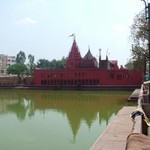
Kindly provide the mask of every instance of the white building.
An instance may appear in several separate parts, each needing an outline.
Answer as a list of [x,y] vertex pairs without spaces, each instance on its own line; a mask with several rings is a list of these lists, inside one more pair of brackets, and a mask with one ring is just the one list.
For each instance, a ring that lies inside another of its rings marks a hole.
[[7,68],[11,65],[15,64],[16,63],[16,59],[15,56],[9,56],[2,54],[0,54],[0,75],[6,75],[7,73]]

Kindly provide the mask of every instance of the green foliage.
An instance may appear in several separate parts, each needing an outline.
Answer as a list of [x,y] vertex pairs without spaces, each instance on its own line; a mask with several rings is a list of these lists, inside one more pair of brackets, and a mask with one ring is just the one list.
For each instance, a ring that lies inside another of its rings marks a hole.
[[41,68],[46,68],[57,69],[61,69],[66,67],[66,58],[64,57],[60,60],[52,59],[54,60],[50,61],[45,59],[39,59],[37,63],[36,67]]
[[128,60],[127,64],[125,66],[127,69],[132,70],[133,68],[133,60],[131,59],[129,60]]
[[16,59],[16,63],[24,64],[26,60],[26,56],[24,52],[22,51],[21,51],[17,54]]
[[[134,60],[133,63],[133,68],[137,70],[138,69],[143,69],[144,67],[144,62],[146,65],[146,60],[147,62],[149,58],[148,41],[148,24],[145,17],[145,11],[142,11],[134,17],[133,23],[130,28],[130,38],[132,46],[131,52],[132,54],[132,59]],[[131,62],[126,63],[127,67],[129,67]]]
[[33,75],[34,70],[35,66],[34,61],[34,56],[30,54],[28,56],[29,63],[28,61],[27,68],[28,66],[28,71],[29,75]]
[[138,57],[136,60],[136,61],[132,59],[129,60],[125,66],[127,69],[132,70],[144,70],[146,66],[145,67],[146,63],[144,56],[142,57]]
[[36,67],[41,68],[49,68],[49,64],[50,64],[49,60],[43,59],[39,59],[37,63]]
[[27,72],[27,70],[28,70],[26,65],[25,64],[17,63],[13,65],[12,65],[7,68],[7,73],[10,74],[18,75],[19,76]]
[[143,57],[144,54],[147,58],[149,57],[148,54],[148,30],[147,32],[148,28],[148,25],[145,17],[145,13],[143,11],[141,12],[137,15],[135,16],[134,21],[131,27],[131,31],[132,45],[132,54],[134,57],[135,58]]
[[59,69],[65,68],[66,66],[66,62],[67,58],[63,57],[61,58],[63,59],[59,60],[54,59],[51,61],[44,59],[39,59],[37,63],[37,66],[34,62],[34,56],[30,54],[28,56],[28,63],[26,65],[24,64],[26,59],[26,56],[24,52],[21,51],[17,54],[16,59],[16,64],[14,65],[9,66],[7,70],[8,74],[14,74],[19,76],[24,74],[29,75],[33,75],[34,71],[34,69],[35,67],[42,68]]

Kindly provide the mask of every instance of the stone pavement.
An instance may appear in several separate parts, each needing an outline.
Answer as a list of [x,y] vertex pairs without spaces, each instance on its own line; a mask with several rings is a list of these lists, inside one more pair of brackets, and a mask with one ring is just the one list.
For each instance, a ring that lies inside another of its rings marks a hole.
[[[132,107],[128,106],[130,107],[123,107],[118,113],[115,118],[112,122],[107,128],[104,132],[98,139],[93,146],[92,146],[90,150],[125,150],[126,142],[128,136],[133,130],[133,125],[134,125],[130,117],[130,115],[136,108],[137,107]],[[136,127],[135,132],[140,132],[140,122],[138,118],[138,121],[134,127]]]

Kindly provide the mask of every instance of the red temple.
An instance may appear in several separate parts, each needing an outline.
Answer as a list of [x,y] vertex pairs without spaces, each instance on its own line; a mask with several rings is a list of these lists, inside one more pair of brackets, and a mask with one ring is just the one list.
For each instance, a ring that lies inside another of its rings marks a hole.
[[107,55],[105,60],[101,60],[101,53],[99,57],[99,63],[96,59],[92,54],[89,47],[88,51],[84,57],[82,58],[78,47],[75,38],[74,39],[69,56],[67,60],[66,68],[64,69],[53,69],[35,68],[34,75],[34,82],[36,86],[56,87],[60,87],[65,88],[65,87],[72,88],[70,87],[90,88],[94,88],[111,87],[115,88],[116,87],[123,87],[140,86],[141,83],[143,78],[143,72],[141,71],[131,71],[126,69],[121,66],[119,69],[117,62],[118,61],[109,61],[108,57]]

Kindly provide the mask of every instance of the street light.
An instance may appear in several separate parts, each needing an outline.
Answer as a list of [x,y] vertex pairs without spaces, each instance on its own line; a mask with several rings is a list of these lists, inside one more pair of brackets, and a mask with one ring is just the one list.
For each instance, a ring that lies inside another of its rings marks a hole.
[[[147,1],[147,2],[144,0],[140,0],[144,2],[145,6],[145,12],[146,20],[148,20],[148,43],[149,57],[149,81],[150,79],[150,2],[149,4],[148,0]],[[149,85],[149,104],[150,102],[150,83]]]

